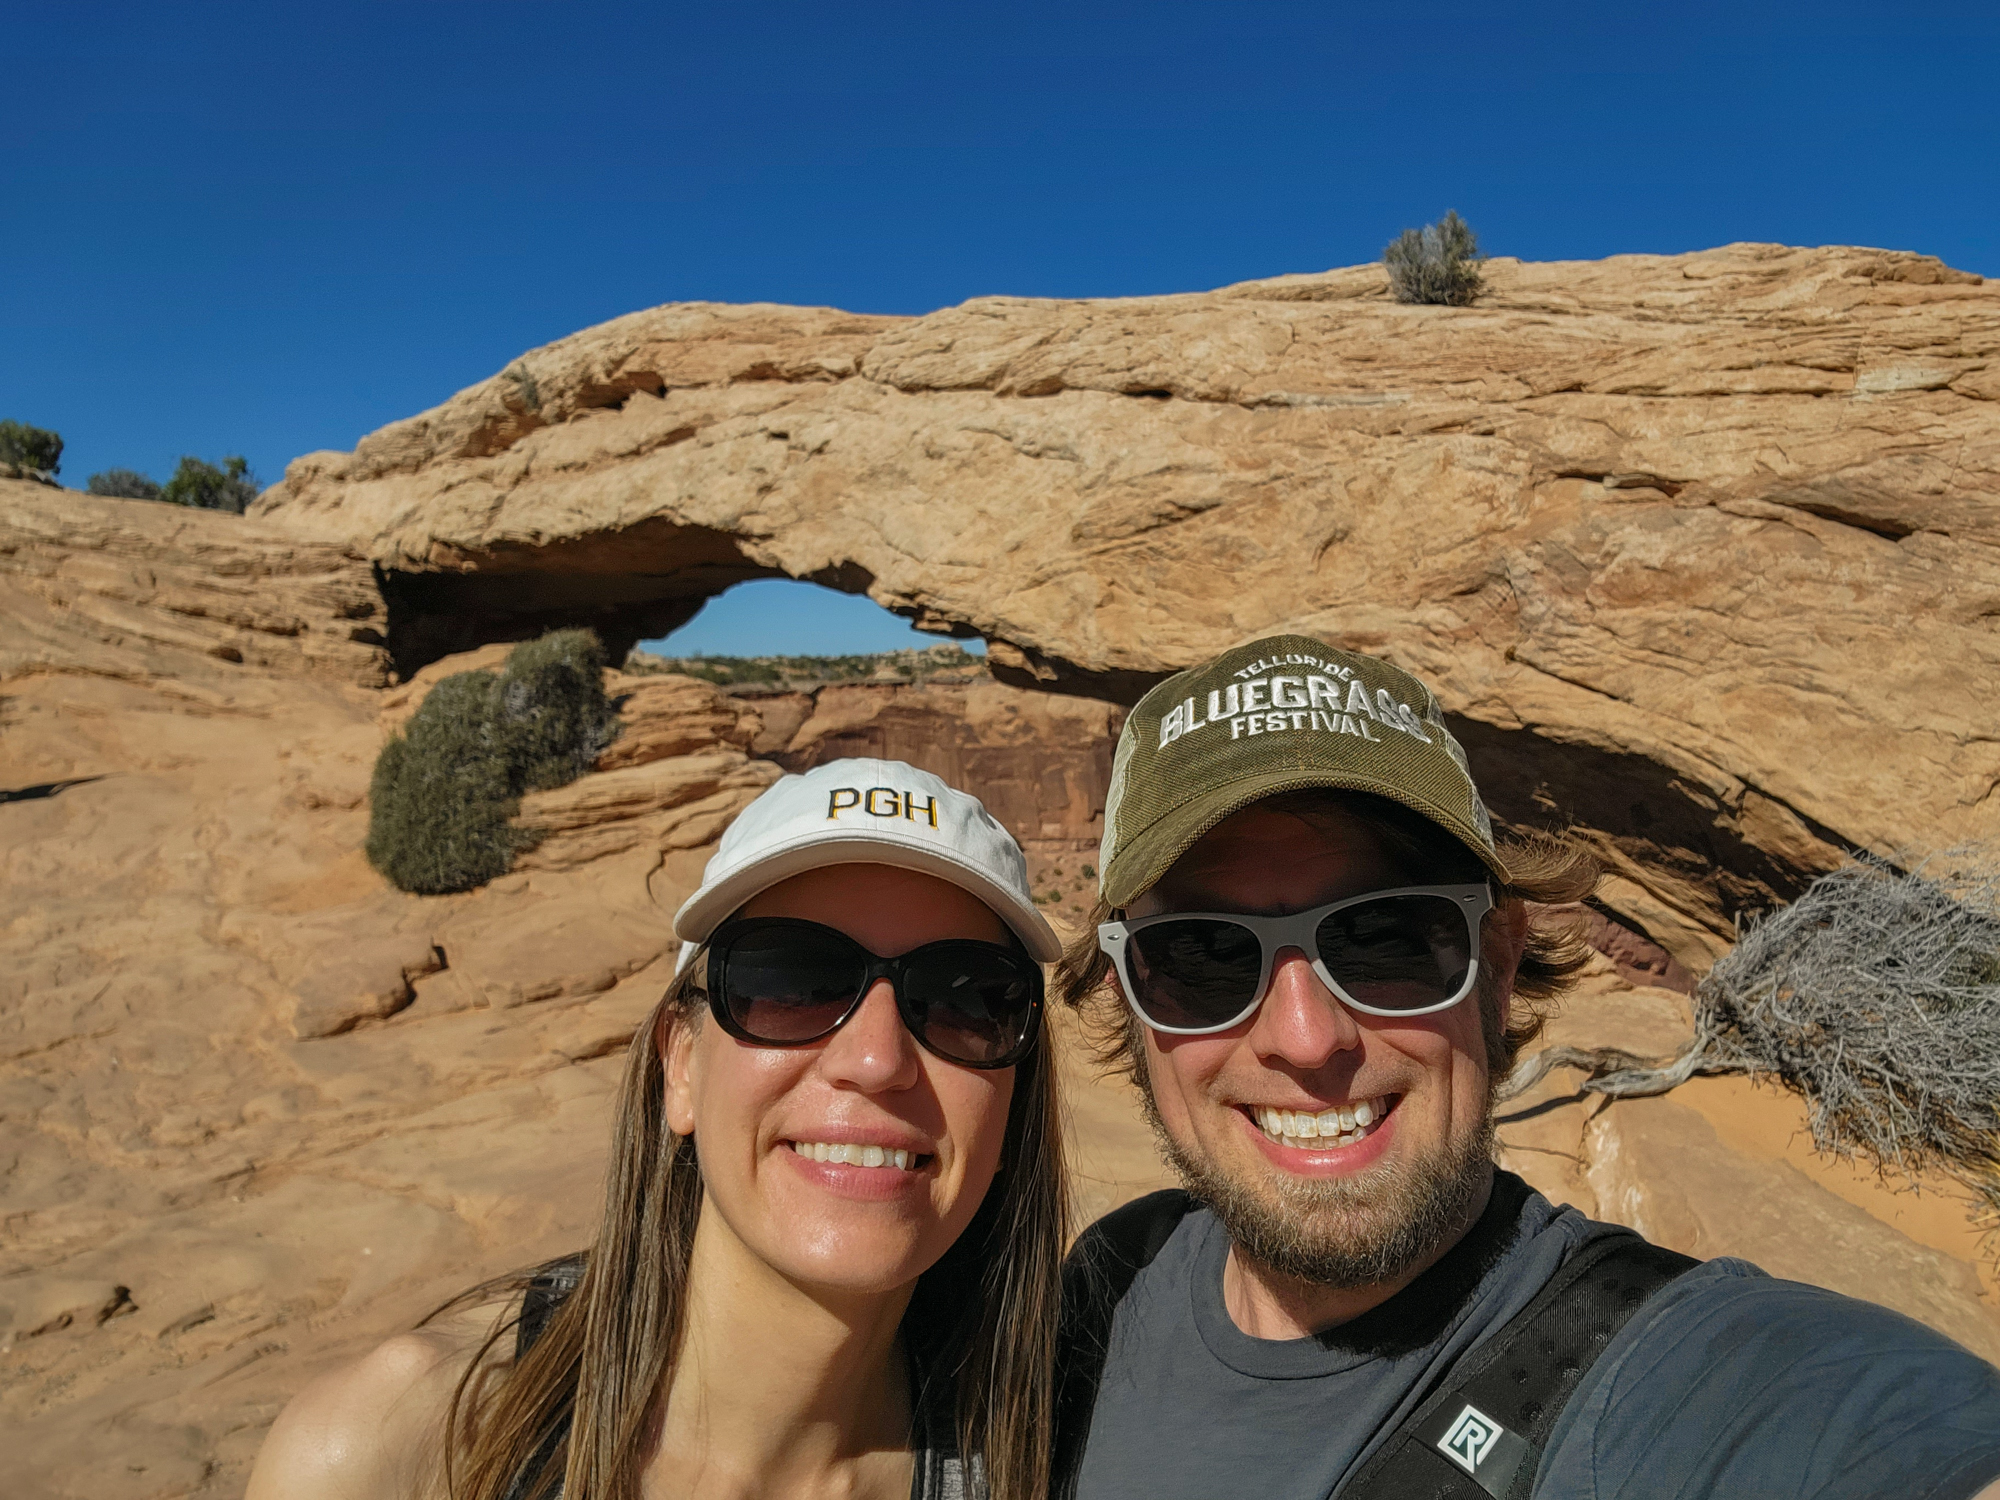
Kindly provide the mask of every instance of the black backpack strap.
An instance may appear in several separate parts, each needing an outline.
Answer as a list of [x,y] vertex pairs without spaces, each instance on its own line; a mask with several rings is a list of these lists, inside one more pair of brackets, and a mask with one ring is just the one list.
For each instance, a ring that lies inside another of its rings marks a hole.
[[1108,1350],[1115,1309],[1142,1269],[1154,1259],[1195,1204],[1185,1191],[1170,1189],[1147,1195],[1105,1215],[1081,1234],[1063,1266],[1052,1489],[1059,1497],[1073,1494]]
[[[544,1265],[534,1273],[526,1287],[516,1325],[515,1359],[520,1360],[542,1336],[555,1312],[580,1285],[587,1259],[580,1254]],[[528,1494],[530,1483],[539,1479],[555,1460],[570,1430],[566,1415],[545,1434],[527,1463],[508,1488],[506,1500],[520,1500]],[[562,1495],[559,1476],[553,1489],[546,1492],[553,1498]]]
[[1524,1500],[1530,1493],[1546,1439],[1583,1377],[1616,1334],[1651,1296],[1699,1262],[1621,1230],[1590,1241],[1576,1251],[1535,1298],[1495,1336],[1466,1354],[1352,1480],[1336,1492],[1340,1500]]
[[579,1285],[585,1269],[585,1257],[580,1254],[543,1265],[531,1278],[525,1291],[517,1322],[515,1356],[518,1361],[538,1341],[554,1313]]

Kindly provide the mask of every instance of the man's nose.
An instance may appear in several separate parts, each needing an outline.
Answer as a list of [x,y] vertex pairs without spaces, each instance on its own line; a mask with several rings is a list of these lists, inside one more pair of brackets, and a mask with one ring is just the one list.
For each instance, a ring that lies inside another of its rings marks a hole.
[[818,1066],[823,1076],[831,1083],[871,1093],[907,1088],[917,1081],[921,1065],[915,1040],[901,1020],[890,981],[886,978],[875,981],[856,1010],[823,1046]]
[[1306,955],[1298,948],[1284,948],[1275,958],[1269,988],[1247,1038],[1261,1057],[1311,1070],[1323,1065],[1338,1053],[1359,1046],[1362,1034],[1350,1011],[1320,980]]

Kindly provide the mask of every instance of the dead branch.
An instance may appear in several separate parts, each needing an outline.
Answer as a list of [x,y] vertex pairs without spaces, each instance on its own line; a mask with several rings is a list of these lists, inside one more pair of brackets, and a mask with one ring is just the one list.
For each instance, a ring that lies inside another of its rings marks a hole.
[[1521,1062],[1498,1091],[1501,1099],[1517,1096],[1560,1066],[1584,1070],[1581,1090],[1617,1098],[1661,1094],[1698,1075],[1737,1073],[1776,1079],[1805,1099],[1815,1147],[1829,1154],[1866,1157],[1886,1174],[1949,1174],[1975,1193],[1978,1217],[2000,1226],[2000,865],[1962,850],[1900,871],[1885,862],[1865,858],[1819,878],[1793,903],[1745,923],[1741,938],[1696,989],[1694,1038],[1674,1057],[1650,1060],[1616,1049],[1549,1048]]
[[1665,1093],[1696,1075],[1745,1071],[1708,1055],[1705,1038],[1696,1035],[1678,1054],[1652,1060],[1617,1048],[1588,1049],[1564,1046],[1549,1047],[1520,1062],[1496,1091],[1496,1101],[1510,1100],[1536,1085],[1552,1070],[1559,1067],[1580,1069],[1588,1076],[1578,1085],[1579,1091],[1615,1097],[1644,1097]]

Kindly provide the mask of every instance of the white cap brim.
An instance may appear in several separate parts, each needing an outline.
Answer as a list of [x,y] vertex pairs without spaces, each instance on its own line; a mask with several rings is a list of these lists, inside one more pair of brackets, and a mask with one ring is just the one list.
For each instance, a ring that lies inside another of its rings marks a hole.
[[953,857],[945,848],[881,836],[868,829],[823,832],[775,846],[717,882],[698,890],[676,913],[673,931],[689,945],[706,940],[717,926],[762,890],[808,870],[840,864],[881,864],[930,875],[964,889],[987,905],[1018,936],[1029,953],[1038,963],[1053,963],[1062,956],[1062,943],[1041,911],[976,866]]

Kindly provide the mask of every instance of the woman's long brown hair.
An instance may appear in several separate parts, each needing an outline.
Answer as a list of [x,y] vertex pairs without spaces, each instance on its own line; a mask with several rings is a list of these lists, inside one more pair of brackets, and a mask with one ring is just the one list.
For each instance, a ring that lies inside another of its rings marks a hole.
[[[647,1424],[673,1370],[686,1317],[689,1263],[704,1192],[694,1142],[666,1125],[664,1054],[672,1027],[703,1024],[702,955],[683,970],[628,1048],[607,1175],[604,1217],[576,1291],[561,1303],[530,1350],[510,1367],[496,1368],[495,1351],[516,1326],[518,1306],[495,1326],[455,1389],[444,1432],[442,1476],[448,1500],[547,1500],[560,1484],[564,1500],[638,1500]],[[1054,1347],[1067,1208],[1055,1071],[1046,1036],[1018,1067],[999,1173],[968,1228],[941,1260],[920,1278],[902,1324],[904,1344],[931,1387],[955,1389],[958,1452],[981,1473],[992,1500],[1038,1500],[1047,1489]],[[475,1288],[450,1306],[525,1289],[536,1268]]]

